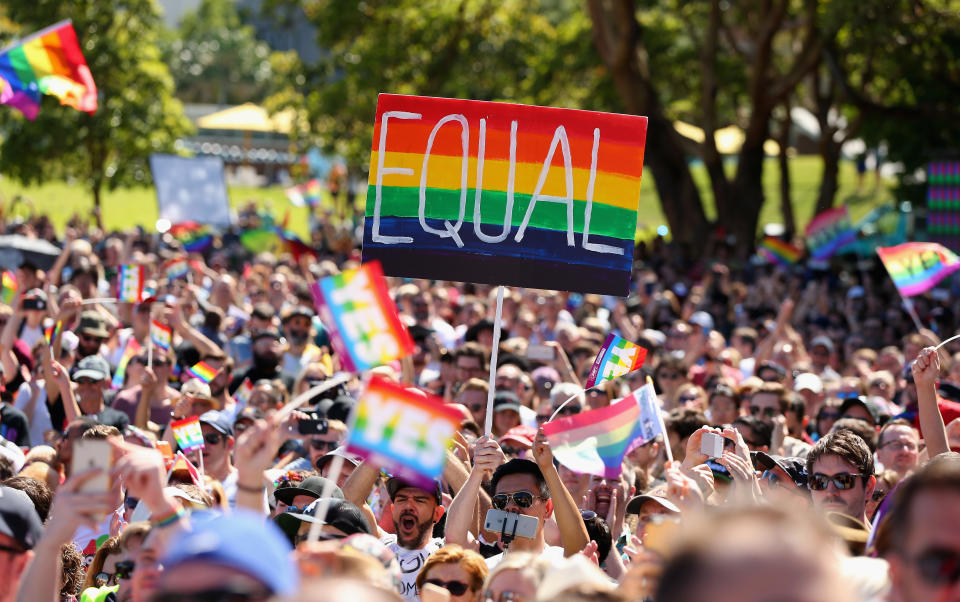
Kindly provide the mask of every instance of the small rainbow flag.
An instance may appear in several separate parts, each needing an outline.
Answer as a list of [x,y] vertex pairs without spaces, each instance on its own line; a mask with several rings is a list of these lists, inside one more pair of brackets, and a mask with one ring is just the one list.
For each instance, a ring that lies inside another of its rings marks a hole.
[[802,254],[801,250],[786,242],[776,237],[766,236],[758,246],[757,253],[769,262],[786,267],[794,265],[800,258]]
[[218,372],[206,363],[201,361],[187,369],[188,374],[199,379],[205,383],[208,383],[217,377]]
[[180,257],[165,261],[162,267],[163,272],[167,279],[172,281],[178,278],[184,277],[189,274],[189,265],[187,259],[184,257]]
[[125,370],[130,360],[140,352],[141,346],[131,334],[127,340],[125,347],[124,352],[119,361],[111,382],[111,388],[115,389],[119,389],[123,387],[125,380]]
[[97,110],[97,90],[91,73],[87,65],[71,21],[65,20],[33,34],[0,51],[0,104],[12,105],[30,120],[34,120],[40,109],[41,94],[47,94],[57,97],[61,104],[92,114]]
[[807,226],[805,231],[808,249],[814,259],[826,260],[844,249],[844,247],[856,240],[857,233],[851,222],[847,206],[843,206],[826,210],[815,216]]
[[240,405],[241,407],[245,407],[253,391],[254,387],[249,378],[245,378],[233,395],[235,399]]
[[212,243],[212,235],[208,227],[192,221],[177,223],[171,227],[169,231],[171,235],[180,242],[186,252],[201,252],[208,248]]
[[878,247],[877,252],[884,265],[902,296],[906,297],[921,294],[929,290],[946,277],[960,268],[960,258],[948,249],[937,243],[923,242],[913,242],[890,247]]
[[185,456],[182,450],[178,450],[175,456],[171,458],[170,467],[167,473],[167,482],[169,482],[171,476],[174,472],[182,470],[186,471],[194,485],[203,488],[204,486],[199,472],[195,465]]
[[155,320],[151,320],[150,336],[154,345],[164,351],[169,351],[171,346],[172,336],[172,329],[161,323]]
[[556,460],[574,472],[613,478],[620,476],[623,458],[631,451],[649,441],[662,432],[659,405],[652,384],[648,383],[621,400],[617,401],[606,407],[551,421],[542,426]]
[[53,342],[60,334],[62,326],[62,321],[57,321],[55,325],[52,325],[46,328],[44,332],[45,338],[48,345],[52,345]]
[[313,179],[303,184],[286,189],[285,194],[292,204],[298,207],[303,207],[305,203],[312,208],[317,207],[320,201],[321,185],[317,179]]
[[0,298],[6,305],[11,305],[18,289],[16,278],[13,272],[5,270],[0,277]]
[[348,451],[371,459],[374,465],[382,467],[386,472],[423,487],[429,487],[442,473],[446,459],[446,451],[460,423],[460,416],[440,398],[411,392],[404,386],[374,375],[358,402],[350,426],[347,444]]
[[610,332],[596,358],[585,386],[586,390],[593,387],[598,383],[618,378],[641,367],[645,360],[647,353],[646,349]]
[[205,444],[198,416],[194,416],[177,421],[171,422],[170,426],[180,450],[187,453],[191,451],[204,449]]
[[145,276],[145,269],[143,265],[132,265],[121,265],[118,280],[118,299],[123,302],[140,303],[143,299]]
[[339,274],[325,278],[314,284],[311,290],[318,313],[330,336],[332,347],[341,361],[343,369],[352,372],[365,370],[411,354],[415,348],[409,334],[400,321],[395,305],[390,297],[379,261],[366,262],[358,269],[346,270]]

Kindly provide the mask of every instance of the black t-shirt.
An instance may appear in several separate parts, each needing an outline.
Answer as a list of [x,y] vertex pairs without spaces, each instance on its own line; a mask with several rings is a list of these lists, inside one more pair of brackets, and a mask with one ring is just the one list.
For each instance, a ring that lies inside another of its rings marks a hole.
[[0,406],[0,435],[5,439],[14,443],[20,447],[30,447],[29,424],[27,417],[23,412],[3,402]]
[[[104,400],[105,406],[103,411],[98,414],[93,416],[95,420],[103,424],[114,426],[121,431],[130,424],[129,416],[125,413],[119,410],[115,410],[110,407],[117,392],[114,390],[104,391]],[[52,400],[48,399],[47,404],[52,426],[56,429],[62,432],[66,427],[66,416],[61,397],[58,395]],[[122,421],[119,416],[123,417]]]

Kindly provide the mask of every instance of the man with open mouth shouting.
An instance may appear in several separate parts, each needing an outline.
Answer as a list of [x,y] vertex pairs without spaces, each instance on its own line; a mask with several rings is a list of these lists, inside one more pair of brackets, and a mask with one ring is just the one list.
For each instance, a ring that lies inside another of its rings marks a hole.
[[445,509],[441,504],[441,491],[438,483],[429,491],[413,485],[398,478],[390,478],[386,484],[388,493],[393,503],[392,514],[395,537],[387,536],[382,540],[396,556],[399,562],[402,574],[402,595],[406,601],[419,601],[419,593],[416,584],[416,578],[429,556],[443,546],[443,538],[432,538],[433,528],[443,515]]

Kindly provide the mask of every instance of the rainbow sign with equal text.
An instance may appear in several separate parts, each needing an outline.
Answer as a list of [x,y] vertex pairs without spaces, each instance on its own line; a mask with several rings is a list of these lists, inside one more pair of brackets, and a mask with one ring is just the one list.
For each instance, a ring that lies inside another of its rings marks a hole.
[[624,296],[629,292],[647,123],[645,117],[490,102],[380,94],[376,114],[363,241],[363,261],[379,260],[386,275],[486,283]]

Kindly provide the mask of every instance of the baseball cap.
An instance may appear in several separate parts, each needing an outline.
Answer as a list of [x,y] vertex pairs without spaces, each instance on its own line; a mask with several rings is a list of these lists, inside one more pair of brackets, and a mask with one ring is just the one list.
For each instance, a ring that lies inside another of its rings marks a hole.
[[872,417],[874,426],[877,422],[880,414],[879,409],[872,401],[862,396],[851,398],[845,400],[840,407],[840,411],[841,415],[845,414],[851,407],[859,405],[865,409]]
[[251,316],[263,320],[271,320],[275,313],[274,307],[267,303],[260,302],[254,305]]
[[768,454],[765,452],[758,451],[756,452],[750,452],[752,462],[755,468],[759,470],[771,470],[774,466],[778,466],[786,472],[797,486],[805,489],[807,486],[808,476],[806,472],[806,462],[804,458],[798,457],[786,457]]
[[252,338],[254,342],[262,338],[272,338],[278,341],[282,340],[282,336],[276,329],[272,328],[266,328],[268,329],[261,330],[255,333]]
[[314,312],[306,306],[297,305],[299,306],[294,306],[284,309],[282,313],[281,322],[284,323],[295,317],[304,317],[310,319],[314,316]]
[[230,515],[203,511],[191,514],[191,530],[182,530],[174,534],[161,561],[162,565],[168,569],[184,564],[204,561],[235,569],[246,574],[260,582],[275,594],[287,595],[296,591],[299,579],[296,563],[289,562],[288,554],[293,550],[287,539],[276,525],[264,521],[261,515],[237,508]]
[[667,498],[659,494],[664,493],[662,490],[653,490],[648,493],[636,496],[629,501],[626,507],[627,514],[639,514],[642,507],[647,501],[653,501],[669,511],[675,513],[680,513],[681,511],[679,507]]
[[[280,488],[275,491],[274,496],[277,500],[291,506],[293,498],[299,495],[304,495],[311,496],[316,499],[321,497],[323,490],[331,482],[327,479],[319,476],[311,476],[302,480],[297,487],[288,487]],[[340,499],[344,499],[344,494],[340,488],[333,484],[329,497]]]
[[495,394],[493,407],[494,413],[505,410],[512,410],[518,412],[520,411],[520,401],[516,394],[510,391],[497,391]]
[[77,368],[72,377],[74,381],[83,378],[89,378],[96,381],[106,380],[110,378],[110,370],[109,365],[106,360],[97,355],[92,355],[82,358],[77,364]]
[[433,495],[438,505],[441,503],[441,489],[438,481],[434,481],[432,489],[425,489],[422,485],[413,483],[397,477],[392,477],[386,481],[386,487],[391,501],[395,497],[396,493],[402,489],[407,488],[415,488],[424,490]]
[[17,446],[15,442],[8,440],[1,436],[0,437],[0,457],[6,457],[11,463],[13,467],[14,473],[19,473],[25,463],[25,453]]
[[329,452],[316,460],[316,469],[322,472],[325,467],[333,458],[338,456],[344,458],[345,461],[350,463],[354,466],[358,466],[362,462],[363,458],[359,455],[348,452],[345,446],[340,446]]
[[43,529],[42,523],[34,505],[28,496],[22,491],[6,486],[0,486],[0,533],[12,538],[26,550],[32,549],[42,535]]
[[87,311],[81,312],[79,325],[76,329],[78,333],[101,338],[108,338],[110,334],[106,327],[106,319],[97,311]]
[[229,436],[234,436],[232,422],[227,414],[216,410],[211,410],[202,414],[199,418],[200,424],[207,424],[219,432]]
[[714,321],[711,315],[706,312],[701,310],[693,313],[688,320],[688,322],[699,326],[704,330],[712,330],[714,326]]
[[506,441],[516,441],[528,448],[532,447],[537,434],[537,429],[526,425],[519,425],[509,429],[500,439],[499,442],[501,445]]
[[815,394],[821,394],[823,391],[823,383],[818,375],[811,373],[801,373],[794,378],[794,391],[798,392],[804,390],[809,390]]
[[278,515],[277,519],[286,516],[306,522],[315,523],[321,522],[336,527],[347,535],[359,533],[373,534],[371,528],[358,507],[352,503],[343,499],[331,499],[325,519],[320,522],[316,515],[321,503],[319,499],[307,506],[303,513],[285,513]]
[[820,335],[813,338],[811,342],[811,348],[818,346],[824,346],[828,351],[832,353],[835,347],[833,341],[828,337],[824,335]]

